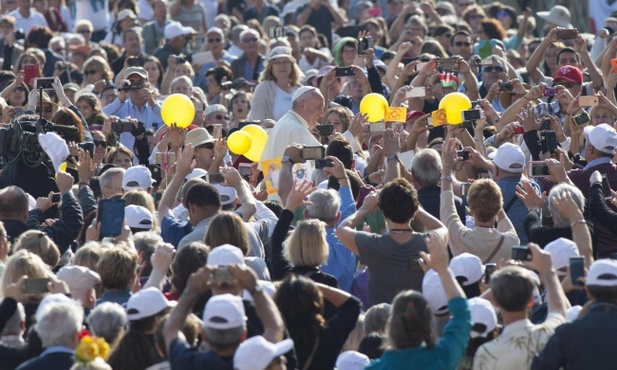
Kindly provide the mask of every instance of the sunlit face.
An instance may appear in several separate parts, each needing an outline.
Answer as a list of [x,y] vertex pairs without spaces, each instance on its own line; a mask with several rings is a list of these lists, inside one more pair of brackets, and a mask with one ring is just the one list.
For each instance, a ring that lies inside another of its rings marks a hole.
[[158,80],[160,76],[160,72],[156,63],[152,61],[148,61],[144,64],[144,68],[148,73],[148,78],[150,82],[155,84],[158,85]]
[[344,46],[342,52],[342,59],[344,66],[349,66],[353,65],[354,60],[356,56],[357,51],[355,46]]
[[503,64],[496,60],[493,60],[492,64],[484,67],[483,68],[482,80],[486,88],[489,89],[493,84],[499,80],[505,81],[507,79],[507,75],[506,70]]
[[557,52],[560,50],[558,48],[554,46],[550,46],[545,52],[544,62],[551,69],[556,68],[557,64],[556,59]]
[[89,63],[87,67],[84,67],[84,71],[83,71],[85,79],[88,85],[89,84],[93,84],[98,81],[103,79],[104,75],[102,69],[98,68],[97,68],[92,64],[94,63]]
[[334,131],[338,133],[343,133],[345,130],[344,124],[342,120],[341,119],[339,114],[335,112],[331,112],[326,118],[326,124],[330,124],[334,126]]
[[207,169],[206,170],[210,168],[214,154],[213,145],[211,142],[206,144],[195,147],[194,153],[194,157],[196,161],[197,168]]
[[127,169],[133,166],[130,156],[125,153],[121,152],[117,154],[117,156],[114,164],[118,167],[126,169]]
[[7,38],[14,29],[14,26],[9,23],[10,22],[4,21],[2,22],[0,22],[0,33],[2,34],[3,38]]
[[368,24],[367,29],[368,35],[373,39],[371,40],[377,41],[381,39],[381,34],[379,28],[372,24]]
[[569,52],[562,52],[559,56],[558,64],[558,68],[560,68],[564,66],[573,66],[580,67],[575,53]]
[[92,132],[92,136],[94,144],[95,144],[94,159],[97,160],[102,160],[104,157],[106,153],[106,146],[107,148],[106,140],[105,136],[100,132]]
[[101,107],[104,107],[113,102],[118,96],[118,90],[114,88],[115,89],[108,89],[103,92],[100,99],[101,105]]
[[213,52],[218,52],[222,51],[224,44],[224,40],[219,33],[216,32],[212,32],[207,34],[206,43],[207,41],[208,49]]
[[[43,103],[42,106],[43,110],[42,115],[42,117],[48,120],[51,120],[52,114],[53,116],[54,111],[53,107],[51,103]],[[40,107],[38,103],[35,109],[35,114],[39,115],[40,113]]]
[[126,50],[126,55],[139,55],[141,46],[141,38],[139,34],[133,31],[125,33],[123,45]]
[[249,105],[248,101],[245,97],[241,96],[239,97],[238,97],[232,101],[232,107],[233,113],[235,117],[247,117],[249,110]]
[[191,76],[190,77],[191,72],[189,66],[182,64],[178,65],[177,65],[174,70],[174,76],[172,77],[176,78],[182,76],[186,76],[190,78]]
[[310,31],[305,31],[300,34],[300,40],[302,48],[315,48],[317,39],[315,35]]
[[454,54],[462,56],[465,60],[469,60],[470,56],[473,51],[473,45],[471,42],[471,38],[465,35],[456,35],[453,40],[451,48]]
[[220,93],[220,86],[213,75],[208,75],[210,76],[206,76],[206,80],[205,83],[207,91],[210,96],[214,96]]
[[605,123],[611,126],[613,125],[613,117],[607,109],[603,107],[596,107],[593,114],[591,118],[592,120],[591,122],[592,126],[596,126],[600,124]]
[[350,95],[355,99],[360,99],[363,97],[363,93],[362,86],[355,78],[349,80],[349,87]]
[[79,109],[86,120],[90,120],[92,117],[94,112],[91,106],[90,105],[85,99],[81,99],[76,104]]
[[37,64],[37,60],[34,57],[30,56],[26,56],[21,59],[22,70],[23,68],[23,67]]
[[289,59],[285,58],[278,58],[268,62],[272,64],[272,72],[274,76],[277,81],[284,81],[289,79],[292,69],[292,63]]
[[173,93],[183,94],[189,97],[189,98],[192,97],[192,92],[193,94],[192,87],[187,82],[183,81],[177,81],[175,85],[174,86]]

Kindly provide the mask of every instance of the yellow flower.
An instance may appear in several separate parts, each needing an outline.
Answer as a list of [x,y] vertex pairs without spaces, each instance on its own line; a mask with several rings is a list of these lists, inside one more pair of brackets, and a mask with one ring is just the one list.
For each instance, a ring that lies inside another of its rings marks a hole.
[[104,338],[97,338],[96,340],[97,346],[98,344],[99,357],[104,358],[102,359],[107,360],[110,348]]
[[92,337],[88,336],[84,336],[81,340],[78,346],[75,351],[75,355],[77,359],[83,362],[90,362],[94,360],[99,354],[99,347]]

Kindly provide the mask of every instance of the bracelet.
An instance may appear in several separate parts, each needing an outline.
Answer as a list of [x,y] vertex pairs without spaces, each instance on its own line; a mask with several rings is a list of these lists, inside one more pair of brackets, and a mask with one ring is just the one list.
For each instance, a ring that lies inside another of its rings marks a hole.
[[452,176],[448,176],[450,175],[446,176],[442,176],[441,178],[441,181],[445,181],[444,180],[452,182],[453,181]]
[[577,225],[580,224],[587,224],[587,221],[583,219],[584,220],[579,220],[572,223],[570,226],[572,228]]
[[89,186],[89,182],[81,181],[78,183],[78,187],[81,188],[83,186]]

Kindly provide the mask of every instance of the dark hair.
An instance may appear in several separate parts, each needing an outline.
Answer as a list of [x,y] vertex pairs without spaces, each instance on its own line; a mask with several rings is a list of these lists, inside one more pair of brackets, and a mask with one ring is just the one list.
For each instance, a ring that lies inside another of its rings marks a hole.
[[326,154],[328,156],[334,156],[342,162],[345,169],[351,169],[354,160],[353,155],[353,150],[351,146],[348,141],[342,138],[336,137],[331,140],[327,147]]
[[84,220],[82,228],[80,230],[78,235],[76,239],[78,247],[78,248],[82,246],[87,242],[86,237],[87,230],[90,225],[95,217],[96,217],[96,209],[94,209],[84,216]]
[[429,349],[433,347],[436,341],[436,336],[433,330],[433,315],[427,301],[421,293],[412,290],[408,290],[399,293],[393,300],[391,313],[386,326],[386,347],[393,350],[418,347],[424,344]]
[[323,315],[324,305],[323,298],[319,290],[312,280],[300,275],[289,274],[282,282],[274,296],[274,300],[277,305],[289,331],[291,337],[298,346],[306,348],[312,348],[316,341],[326,328],[326,322]]
[[52,31],[47,27],[37,26],[33,26],[30,30],[27,35],[24,46],[24,50],[31,47],[43,49],[49,48],[50,41],[53,37]]
[[442,25],[440,25],[434,28],[432,32],[432,36],[435,37],[443,35],[448,33],[449,32],[454,32],[454,28],[446,24]]
[[490,39],[494,39],[503,40],[507,35],[501,24],[498,20],[491,18],[487,18],[482,20],[480,24],[484,32],[488,37]]
[[195,204],[198,207],[214,206],[213,207],[221,208],[221,204],[218,191],[215,187],[210,184],[203,182],[205,183],[197,183],[192,186],[191,187],[188,192],[185,201],[187,205]]
[[381,191],[379,195],[379,206],[383,213],[385,218],[397,223],[407,223],[412,219],[418,210],[419,204],[417,193],[414,187],[404,178],[397,178],[387,183]]
[[223,77],[227,77],[227,81],[232,82],[234,78],[232,70],[227,66],[223,65],[220,65],[215,67],[208,69],[205,75],[207,77],[209,76],[213,76],[217,84],[220,85],[223,81]]
[[141,65],[145,65],[146,62],[151,62],[155,63],[156,66],[159,71],[159,77],[157,81],[158,86],[161,86],[163,79],[164,74],[165,72],[160,61],[157,57],[150,55],[144,55],[143,58],[143,64]]
[[77,127],[78,131],[78,135],[75,141],[78,142],[84,142],[84,124],[77,114],[70,109],[61,107],[52,115],[51,120],[52,122],[61,125]]
[[534,290],[535,284],[530,275],[526,270],[521,267],[515,266],[507,266],[495,272],[491,277],[490,282],[490,286],[494,299],[501,308],[509,312],[519,312],[525,310]]
[[574,49],[570,47],[564,47],[559,50],[556,55],[556,62],[558,65],[561,54],[568,52],[574,54],[576,59],[579,64],[581,63],[581,59],[579,53]]
[[280,201],[274,200],[266,200],[262,203],[269,209],[278,217],[276,218],[280,217],[280,215],[284,208],[282,203]]
[[359,352],[367,356],[372,360],[380,358],[384,352],[383,347],[384,338],[383,334],[373,332],[363,338],[359,345],[358,352]]
[[210,248],[204,244],[199,242],[192,242],[180,249],[176,254],[171,267],[173,272],[170,281],[174,292],[179,295],[184,291],[190,275],[206,264]]
[[587,285],[586,287],[588,291],[593,297],[595,300],[608,301],[617,301],[617,287],[607,287],[601,286]]
[[450,40],[450,45],[453,46],[454,44],[454,40],[456,36],[463,36],[467,37],[471,39],[471,35],[466,31],[462,30],[455,32],[452,36]]
[[[353,198],[357,200],[359,195],[360,189],[363,184],[362,180],[356,172],[352,170],[346,169],[345,171],[347,175],[352,193]],[[334,189],[338,191],[340,188],[340,184],[339,180],[332,175],[328,177],[328,188]]]

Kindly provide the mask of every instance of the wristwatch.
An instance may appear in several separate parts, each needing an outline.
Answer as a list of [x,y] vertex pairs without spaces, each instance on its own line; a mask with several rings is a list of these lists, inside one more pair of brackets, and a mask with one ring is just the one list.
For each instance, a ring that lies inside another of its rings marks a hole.
[[286,162],[293,164],[291,165],[295,164],[292,159],[288,156],[283,156],[282,161],[282,163],[288,163]]
[[442,176],[441,179],[441,181],[447,181],[452,182],[452,180],[453,180],[451,176]]
[[261,285],[257,282],[254,288],[250,290],[251,295],[256,295],[254,294],[259,293],[263,292],[263,289]]
[[397,155],[392,155],[394,156],[388,156],[387,159],[386,157],[387,161],[393,160],[397,160],[399,159]]

